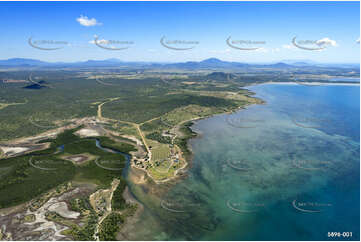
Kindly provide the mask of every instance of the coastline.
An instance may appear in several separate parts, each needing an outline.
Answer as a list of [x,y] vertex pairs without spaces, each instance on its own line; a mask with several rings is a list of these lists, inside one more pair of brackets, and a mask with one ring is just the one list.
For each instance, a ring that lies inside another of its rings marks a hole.
[[[129,194],[140,206],[138,206],[136,213],[121,227],[117,235],[117,238],[126,239],[132,236],[132,235],[136,230],[135,225],[145,211],[147,206],[141,202],[141,198],[137,196],[136,192],[131,191],[133,186],[141,186],[141,190],[148,190],[156,200],[163,194],[167,193],[172,187],[185,179],[189,174],[189,170],[192,166],[194,157],[194,152],[191,145],[191,140],[201,138],[203,134],[192,127],[199,121],[222,115],[227,115],[244,110],[253,105],[263,105],[267,102],[259,97],[255,97],[257,94],[244,87],[249,93],[249,96],[256,99],[256,102],[246,104],[225,112],[215,113],[209,116],[193,118],[182,122],[176,125],[177,132],[182,133],[182,137],[179,138],[185,141],[187,151],[184,155],[186,162],[185,166],[176,170],[174,176],[170,178],[161,181],[157,181],[152,178],[146,170],[140,169],[131,165],[125,178],[127,183],[127,191],[123,194],[128,193],[124,196],[125,200]],[[188,130],[187,132],[181,131],[182,127]],[[184,152],[184,147],[180,147],[183,154]],[[159,201],[155,200],[151,203],[156,203]]]
[[[178,130],[183,127],[184,128],[189,128],[191,133],[190,137],[184,139],[186,143],[186,148],[189,153],[185,157],[187,163],[182,167],[177,170],[176,171],[173,177],[161,181],[157,181],[152,178],[148,172],[142,169],[141,170],[145,172],[146,176],[151,178],[156,184],[163,184],[173,180],[178,180],[185,176],[186,176],[187,171],[185,170],[192,166],[193,156],[193,151],[189,141],[193,139],[200,138],[202,134],[193,129],[192,130],[192,126],[201,120],[211,118],[220,115],[230,114],[247,108],[252,105],[256,105],[265,104],[266,102],[262,99],[258,97],[255,97],[256,93],[254,93],[246,88],[249,86],[245,86],[241,88],[243,88],[250,92],[250,96],[259,100],[259,103],[250,103],[232,110],[226,112],[218,113],[213,114],[205,117],[199,117],[184,121],[177,125],[178,126]],[[248,85],[250,86],[265,84],[284,85],[293,85],[316,86],[360,86],[360,83],[346,82],[274,82],[270,81],[270,82],[255,83]],[[177,175],[179,171],[185,171],[185,173],[178,177]],[[188,123],[192,123],[188,127],[184,125]]]
[[132,216],[128,216],[124,224],[122,224],[120,229],[117,233],[116,238],[120,241],[124,241],[128,240],[129,235],[130,231],[134,228],[135,223],[139,220],[140,216],[144,210],[144,208],[143,204],[138,201],[130,191],[129,186],[126,186],[126,187],[123,192],[123,197],[126,201],[127,203],[136,204],[137,207],[135,212]]
[[273,84],[280,85],[278,84],[288,85],[292,85],[317,86],[359,86],[360,84],[361,83],[345,82],[275,82],[269,81],[271,82],[267,82],[252,84],[250,85],[267,84]]
[[[207,119],[205,118],[199,118],[196,120],[194,120],[193,125],[190,126],[193,132],[197,134],[196,136],[190,139],[187,140],[191,142],[186,142],[191,145],[194,143],[191,141],[193,138],[201,138],[202,140],[202,133],[203,132],[199,133],[198,130],[199,129],[203,130],[203,127],[208,127],[206,128],[205,129],[204,138],[205,140],[213,138],[212,139],[216,138],[218,137],[214,135],[209,138],[208,137],[206,133],[207,131],[212,132],[213,128],[216,127],[217,123],[216,121],[211,121],[209,127],[207,122],[197,122],[200,121],[202,119]],[[193,184],[198,184],[196,183],[196,179],[193,180],[188,178],[181,181],[182,183],[181,189],[175,186],[173,188],[171,185],[169,192],[169,193],[173,195],[174,196],[169,196],[170,200],[171,199],[174,198],[176,199],[178,195],[182,196],[182,194],[187,194],[186,191],[188,191],[187,189],[191,190],[193,192],[193,191],[200,193],[202,187],[198,190],[194,190]],[[209,156],[199,156],[203,158],[200,159],[198,157],[198,146],[193,146],[194,148],[195,149],[193,154],[195,154],[194,161],[193,161],[194,166],[198,166],[199,170],[201,170],[202,172],[203,167],[207,166],[208,157],[210,157],[210,153],[214,152],[212,149],[206,148],[210,146],[208,146],[204,145],[202,149],[199,150],[207,151],[207,152]],[[147,209],[144,214],[145,221],[152,221],[150,220],[154,217],[151,215],[147,215],[147,211],[149,209],[147,206]],[[192,168],[192,169],[188,171],[189,175],[191,176],[195,174],[195,172],[194,171],[198,169],[196,168],[197,169]],[[242,113],[242,111],[245,111],[241,109],[247,109],[251,105],[247,105],[246,107],[236,110],[239,111],[236,113]],[[212,194],[213,194],[214,190],[213,190],[215,186],[210,186],[209,189],[209,193]],[[226,175],[227,174],[231,174],[231,172],[237,174],[239,174],[238,171],[227,171]],[[220,119],[225,116],[217,116],[214,120],[220,120]],[[208,175],[212,175],[213,173],[200,173],[204,176]],[[231,186],[233,180],[229,180],[231,181],[224,184],[227,185]],[[284,211],[288,212],[287,210],[290,206],[289,205],[291,204],[288,204],[288,205],[285,209],[280,211]],[[212,169],[212,172],[213,172],[218,175],[217,173],[219,171],[215,169]],[[272,222],[275,223],[275,221],[269,220],[266,221],[270,224],[268,225],[272,225],[271,221]],[[139,223],[137,224],[141,230],[142,227],[139,225],[143,225],[145,223]],[[162,216],[159,216],[159,218],[167,219],[166,218],[167,215]],[[310,138],[311,144],[310,142],[310,147],[312,147],[312,135]],[[219,114],[217,114],[207,117],[208,119]],[[218,179],[213,179],[213,182],[217,183]],[[165,224],[164,227],[160,227],[161,229],[166,228],[167,224]],[[143,201],[146,206],[148,205],[147,201]],[[277,219],[277,213],[273,213],[273,214]],[[218,177],[218,176],[213,177],[216,178],[223,178],[223,176]],[[306,92],[309,90],[305,90],[305,88],[300,88]],[[291,213],[295,214],[295,212],[291,210],[292,211],[288,211]],[[230,138],[230,142],[234,142],[234,140]],[[216,156],[215,158],[215,162],[217,161],[216,159],[220,157]],[[144,196],[148,196],[148,192],[147,194],[141,194]],[[285,169],[285,173],[283,174],[287,174],[287,169]],[[214,143],[210,142],[208,143],[204,143],[207,144],[212,144]],[[227,169],[230,170],[234,169],[231,167]],[[201,162],[202,159],[206,160],[202,163]],[[224,198],[222,196],[218,196],[221,198],[220,200]],[[160,211],[159,214],[163,213],[162,212],[162,210],[158,210]],[[223,211],[221,212],[225,214],[225,217],[227,214]],[[229,200],[223,199],[228,202],[232,200]],[[150,217],[148,220],[146,220],[147,216]],[[306,221],[301,219],[300,218],[301,222],[302,222]],[[243,134],[241,133],[237,133],[241,136]],[[237,215],[237,214],[234,216],[244,216],[242,215]],[[264,100],[268,100],[269,99],[261,98]],[[277,89],[276,87],[272,87],[273,89]],[[286,145],[287,143],[287,139],[285,139]],[[274,164],[278,164],[276,160]],[[235,183],[233,184],[237,185],[240,183]],[[261,191],[262,188],[263,187],[259,186]],[[163,196],[158,196],[161,198],[163,198]],[[178,229],[176,226],[174,230]],[[225,114],[226,113],[221,113],[221,115]],[[228,204],[224,203],[223,206]],[[299,90],[299,88],[295,88],[297,89],[295,90]],[[273,105],[271,103],[267,105]],[[214,144],[214,148],[215,146],[216,148],[216,144]],[[300,171],[300,174],[302,174],[302,171]],[[201,181],[199,178],[199,182],[201,183]],[[207,237],[208,240],[211,237]],[[288,101],[286,104],[289,105]],[[209,176],[206,178],[211,177],[213,176]],[[304,194],[302,193],[298,193],[301,194],[302,194],[301,196]],[[258,92],[256,93],[262,93],[260,92],[256,91]],[[232,127],[231,129],[230,127],[230,133],[231,131]],[[263,179],[260,183],[264,181]],[[159,208],[159,203],[157,205]],[[340,88],[335,88],[338,89],[342,89]],[[194,125],[194,124],[198,124],[199,125]],[[236,212],[237,212],[237,210],[233,211]],[[166,211],[165,213],[168,212],[170,211]],[[274,236],[277,238],[277,235]],[[355,89],[357,88],[353,88],[351,89]],[[295,146],[296,148],[297,150],[297,146]],[[287,177],[283,179],[287,179]],[[258,182],[256,179],[256,178],[254,179]],[[175,216],[179,216],[180,217],[181,216],[177,215]],[[237,218],[238,217],[236,217],[235,222]],[[258,221],[261,221],[262,217],[261,219]],[[309,231],[313,231],[312,229]],[[258,185],[259,183],[255,184]],[[296,193],[293,194],[299,194],[297,193]],[[318,98],[318,96],[315,97]],[[273,141],[272,138],[271,141]],[[327,147],[326,144],[325,147]],[[222,151],[222,149],[219,150]],[[214,167],[217,168],[217,166]],[[237,175],[234,176],[237,177]],[[245,188],[247,188],[246,185]],[[282,189],[279,190],[282,191]],[[194,194],[193,193],[189,193],[192,194]],[[235,200],[234,198],[233,202]],[[232,223],[231,223],[232,225],[234,224]],[[308,224],[306,223],[305,223],[306,225]],[[259,227],[256,228],[259,229]],[[259,89],[254,89],[257,90]],[[277,134],[276,132],[275,135]],[[263,173],[258,173],[261,174]],[[239,180],[234,180],[237,181]],[[218,193],[221,194],[223,193]],[[168,197],[168,196],[164,196],[167,197]],[[138,197],[141,198],[143,197]],[[297,216],[299,215],[294,215]],[[150,234],[153,235],[155,234]],[[145,237],[148,238],[150,237]]]
[[[202,134],[200,131],[195,130],[191,127],[199,121],[203,120],[222,115],[232,114],[232,113],[240,111],[245,109],[252,105],[263,105],[267,102],[257,97],[252,97],[257,99],[261,102],[257,103],[250,103],[232,110],[226,112],[213,114],[209,116],[204,117],[200,117],[188,120],[182,122],[179,127],[184,127],[189,129],[191,133],[192,133],[190,137],[185,139],[186,143],[187,149],[189,152],[188,157],[186,157],[187,165],[183,168],[181,168],[176,171],[183,170],[186,168],[191,166],[192,164],[194,153],[189,141],[193,139],[196,139],[201,138]],[[188,126],[183,126],[188,123],[192,123]],[[252,95],[256,95],[256,93],[252,93]],[[173,177],[176,178],[176,176]]]
[[[171,189],[171,187],[179,182],[188,175],[188,169],[192,166],[194,155],[194,153],[189,140],[201,138],[202,134],[191,127],[199,121],[221,115],[225,115],[240,111],[245,109],[252,105],[262,105],[266,103],[264,100],[257,97],[253,97],[257,94],[246,89],[250,94],[249,95],[253,98],[257,99],[257,102],[247,104],[225,112],[217,113],[204,117],[198,117],[183,121],[176,126],[176,131],[182,133],[183,138],[179,138],[185,142],[186,147],[180,147],[186,161],[186,164],[182,167],[175,171],[174,176],[161,181],[157,181],[150,176],[149,172],[143,169],[140,169],[130,164],[129,168],[124,178],[127,183],[131,182],[131,184],[127,184],[126,191],[124,191],[124,198],[131,196],[132,200],[135,200],[136,203],[140,205],[137,209],[136,213],[130,220],[128,225],[128,221],[120,230],[117,236],[121,236],[123,238],[127,239],[127,234],[132,228],[143,212],[145,208],[141,202],[131,190],[132,185],[141,185],[151,190],[156,186],[161,185],[165,185],[167,190]],[[181,131],[182,128],[188,129],[188,132]],[[164,188],[160,189],[163,190]]]
[[[146,186],[152,186],[161,184],[165,184],[169,189],[180,180],[188,176],[188,168],[192,165],[193,157],[193,151],[189,141],[194,138],[199,138],[202,134],[192,129],[192,127],[197,121],[210,118],[219,115],[230,114],[246,108],[254,104],[265,104],[262,99],[254,97],[255,93],[247,94],[253,97],[256,101],[245,104],[241,106],[229,108],[231,110],[217,110],[220,112],[202,117],[198,117],[183,121],[175,126],[178,132],[182,134],[179,138],[186,145],[187,153],[183,155],[186,161],[185,165],[175,171],[174,176],[162,181],[156,181],[149,176],[148,172],[145,172],[145,175],[138,180]],[[56,137],[60,133],[65,130],[87,124],[91,120],[95,118],[91,117],[87,117],[85,118],[77,119],[73,124],[62,127],[59,127],[55,129],[48,130],[40,134],[28,137],[24,137],[9,141],[7,142],[18,144],[25,142],[33,141],[35,139],[42,139],[45,137]],[[129,199],[139,205],[133,217],[129,218],[129,226],[127,220],[120,230],[121,236],[125,235],[132,228],[134,223],[138,220],[139,216],[143,213],[144,209],[143,205],[130,190],[131,190],[129,186],[124,191],[123,196],[126,200]],[[128,174],[134,170],[132,164],[130,164],[130,168],[127,172]],[[180,129],[189,129],[189,133],[185,133]],[[127,183],[129,178],[123,176]],[[183,148],[179,147],[184,154]],[[133,183],[135,181],[129,181]],[[25,203],[20,205],[27,204]]]

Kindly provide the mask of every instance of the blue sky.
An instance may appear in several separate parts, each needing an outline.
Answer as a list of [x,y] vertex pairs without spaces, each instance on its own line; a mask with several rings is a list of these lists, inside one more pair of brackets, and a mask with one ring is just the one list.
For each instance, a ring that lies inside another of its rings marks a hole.
[[[354,2],[0,2],[1,29],[0,48],[0,59],[15,58],[32,58],[47,61],[82,61],[90,59],[98,59],[116,58],[126,61],[178,62],[183,61],[197,61],[212,57],[230,61],[249,62],[273,62],[289,59],[310,60],[331,63],[359,63],[360,55],[359,43],[360,31],[360,2]],[[295,47],[291,42],[294,37],[308,47],[324,47],[323,51],[311,51]],[[179,47],[194,47],[189,50],[175,50],[164,47],[159,42],[163,36],[168,46]],[[28,45],[29,37],[36,46],[47,47],[63,47],[56,50],[41,50]],[[111,50],[94,45],[94,36],[98,36],[98,43],[108,48],[130,47],[125,50]],[[227,45],[226,41],[231,36],[232,46],[258,48],[257,50],[240,50]],[[192,44],[173,44],[168,41],[190,41]],[[48,41],[62,42],[53,44]],[[321,40],[321,45],[314,44]],[[129,44],[118,44],[125,41]]]

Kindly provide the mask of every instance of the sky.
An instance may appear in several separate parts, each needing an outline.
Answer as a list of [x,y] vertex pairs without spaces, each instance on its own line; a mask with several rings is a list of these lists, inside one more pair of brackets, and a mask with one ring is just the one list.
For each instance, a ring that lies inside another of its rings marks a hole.
[[265,63],[286,60],[308,60],[325,63],[360,63],[360,2],[0,2],[0,59],[19,58],[30,58],[53,62],[70,62],[115,58],[124,61],[168,62],[198,61],[213,57],[221,60],[254,63]]

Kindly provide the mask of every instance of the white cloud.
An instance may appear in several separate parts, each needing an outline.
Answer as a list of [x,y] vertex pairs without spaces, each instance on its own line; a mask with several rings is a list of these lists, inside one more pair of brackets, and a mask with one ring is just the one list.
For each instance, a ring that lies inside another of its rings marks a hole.
[[319,40],[316,41],[316,44],[320,46],[327,46],[325,45],[337,46],[337,44],[335,40],[330,39],[326,37],[324,38],[323,38]]
[[286,44],[282,46],[283,48],[288,49],[292,49],[296,48],[292,45]]
[[78,21],[80,25],[86,26],[87,27],[99,25],[102,25],[102,23],[100,23],[94,18],[89,19],[87,16],[85,16],[81,15],[80,17],[75,20]]
[[359,40],[356,40],[357,43],[360,44],[360,38],[357,39]]

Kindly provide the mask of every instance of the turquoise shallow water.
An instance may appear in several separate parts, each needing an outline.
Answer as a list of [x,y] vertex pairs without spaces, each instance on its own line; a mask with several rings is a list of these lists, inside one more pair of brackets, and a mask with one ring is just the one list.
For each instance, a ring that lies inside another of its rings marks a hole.
[[[313,86],[265,84],[249,87],[257,96],[268,102],[264,105],[254,105],[230,115],[220,115],[197,122],[192,128],[199,133],[199,137],[190,141],[194,154],[192,165],[188,172],[188,177],[170,188],[166,193],[158,193],[154,190],[163,190],[166,185],[149,188],[131,184],[132,193],[145,205],[145,210],[129,239],[140,240],[258,240],[359,240],[360,170],[360,149],[359,138],[360,128],[359,86]],[[328,232],[340,232],[339,237],[328,237]]]

